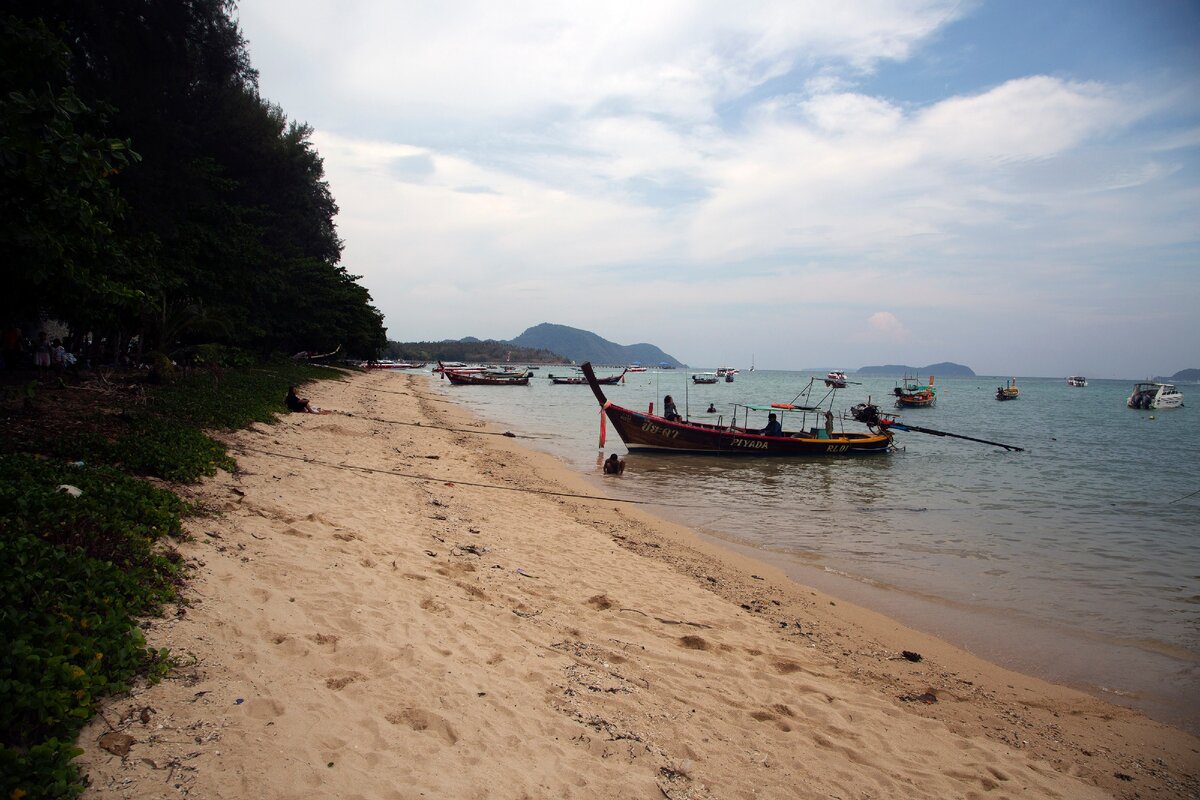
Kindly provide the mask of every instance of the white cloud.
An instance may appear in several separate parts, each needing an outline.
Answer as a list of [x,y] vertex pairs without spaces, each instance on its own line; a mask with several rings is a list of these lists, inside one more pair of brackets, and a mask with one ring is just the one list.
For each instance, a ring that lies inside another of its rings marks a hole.
[[903,340],[908,338],[909,334],[906,328],[893,313],[885,311],[879,311],[868,317],[867,324],[872,331],[890,341]]
[[[340,213],[346,267],[363,278],[398,337],[509,336],[545,318],[584,327],[593,320],[622,341],[676,342],[682,358],[698,343],[794,333],[796,317],[853,335],[828,337],[828,349],[890,341],[937,350],[970,341],[992,349],[986,315],[1046,316],[1087,331],[1131,294],[1150,303],[1151,287],[1125,283],[1152,249],[1193,268],[1200,231],[1195,180],[1197,103],[1176,93],[1049,75],[1025,75],[916,105],[867,92],[863,78],[936,42],[948,23],[972,11],[972,3],[875,1],[841,4],[603,3],[584,6],[548,2],[415,4],[354,1],[337,5],[251,0],[240,7],[265,93],[297,118],[313,122]],[[1169,134],[1145,134],[1145,122],[1171,112],[1186,119]],[[1196,281],[1182,278],[1164,302],[1174,314]],[[933,320],[953,319],[962,329],[952,336]]]

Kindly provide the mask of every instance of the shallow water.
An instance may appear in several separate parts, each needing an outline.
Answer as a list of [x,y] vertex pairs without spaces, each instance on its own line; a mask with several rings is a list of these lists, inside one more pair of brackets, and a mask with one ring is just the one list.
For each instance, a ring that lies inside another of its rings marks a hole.
[[[936,407],[898,412],[904,422],[1024,447],[1020,453],[956,439],[900,432],[895,453],[874,456],[780,459],[628,454],[610,427],[606,451],[624,454],[628,468],[622,477],[602,484],[611,495],[654,503],[655,513],[736,545],[751,547],[797,579],[890,615],[1003,665],[1092,691],[1198,733],[1200,727],[1200,429],[1193,407],[1161,411],[1130,411],[1124,403],[1133,382],[1095,380],[1086,388],[1069,388],[1063,379],[1020,378],[1021,399],[1002,403],[993,399],[1001,378],[939,379]],[[599,407],[588,386],[561,386],[536,377],[530,387],[451,387],[433,377],[446,392],[513,432],[536,436],[527,443],[561,458],[584,474],[597,473]],[[604,388],[613,403],[643,410],[669,393],[695,419],[714,421],[718,415],[703,413],[711,401],[727,419],[733,403],[794,402],[811,374],[762,370],[737,374],[735,382],[691,387],[685,370],[629,375],[625,385]],[[886,411],[897,377],[864,379],[833,396],[835,413],[871,397]],[[1200,387],[1182,386],[1186,400],[1200,404]],[[812,400],[827,395],[819,379]]]

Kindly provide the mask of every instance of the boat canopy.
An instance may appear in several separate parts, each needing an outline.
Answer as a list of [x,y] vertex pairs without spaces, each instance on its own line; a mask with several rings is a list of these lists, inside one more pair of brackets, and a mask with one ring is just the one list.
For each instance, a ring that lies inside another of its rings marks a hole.
[[818,406],[807,406],[806,405],[782,404],[761,405],[753,404],[737,405],[753,411],[766,411],[770,412],[789,411],[818,411],[823,410]]

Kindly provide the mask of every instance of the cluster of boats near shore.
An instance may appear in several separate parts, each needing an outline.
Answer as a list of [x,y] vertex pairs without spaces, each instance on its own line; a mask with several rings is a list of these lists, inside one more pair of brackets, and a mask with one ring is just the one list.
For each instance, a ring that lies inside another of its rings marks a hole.
[[[656,414],[653,402],[645,412],[617,405],[606,397],[602,387],[622,384],[628,375],[647,371],[635,364],[599,376],[589,362],[569,374],[547,374],[550,383],[562,385],[589,385],[608,421],[630,451],[772,456],[868,454],[891,450],[895,431],[914,432],[978,442],[1020,452],[1020,447],[911,424],[867,401],[837,416],[833,410],[833,391],[852,384],[843,371],[830,371],[822,381],[831,391],[817,403],[806,399],[819,379],[811,378],[809,387],[792,403],[734,404],[727,421],[723,414],[714,419],[684,419],[676,413],[668,395],[660,412]],[[462,363],[440,362],[433,370],[454,385],[528,386],[538,366],[471,366]],[[1133,409],[1165,409],[1183,406],[1183,395],[1174,385],[1156,382],[1137,383],[1126,402]],[[893,390],[895,406],[902,410],[934,407],[938,395],[934,375],[926,382],[906,375]],[[691,375],[696,384],[731,382],[739,370],[727,367],[711,372]],[[1015,377],[996,389],[996,400],[1007,401],[1021,397]],[[423,369],[426,365],[401,362],[374,362],[368,369]],[[1083,389],[1089,384],[1084,376],[1069,376],[1066,384]],[[863,424],[866,432],[844,431],[846,420]],[[761,420],[766,413],[766,425],[752,424],[750,419]]]

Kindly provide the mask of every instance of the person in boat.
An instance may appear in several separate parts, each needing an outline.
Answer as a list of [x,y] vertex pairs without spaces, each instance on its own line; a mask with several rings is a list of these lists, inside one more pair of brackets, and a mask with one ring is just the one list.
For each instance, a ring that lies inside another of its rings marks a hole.
[[778,436],[782,435],[782,427],[775,413],[771,412],[768,417],[768,424],[759,432],[763,435],[770,436]]
[[707,413],[716,413],[717,411],[715,404],[711,403],[707,410]]
[[824,413],[825,427],[828,437],[833,437],[834,416],[831,410],[827,410]]
[[323,414],[328,412],[311,405],[310,401],[305,398],[300,398],[296,393],[294,386],[289,386],[288,392],[285,398],[285,405],[291,412]]
[[623,471],[625,467],[625,462],[618,458],[617,454],[613,453],[605,461],[603,465],[603,470],[604,474],[613,475],[620,475]]
[[681,419],[672,396],[666,395],[663,402],[663,417],[669,421],[677,421]]

